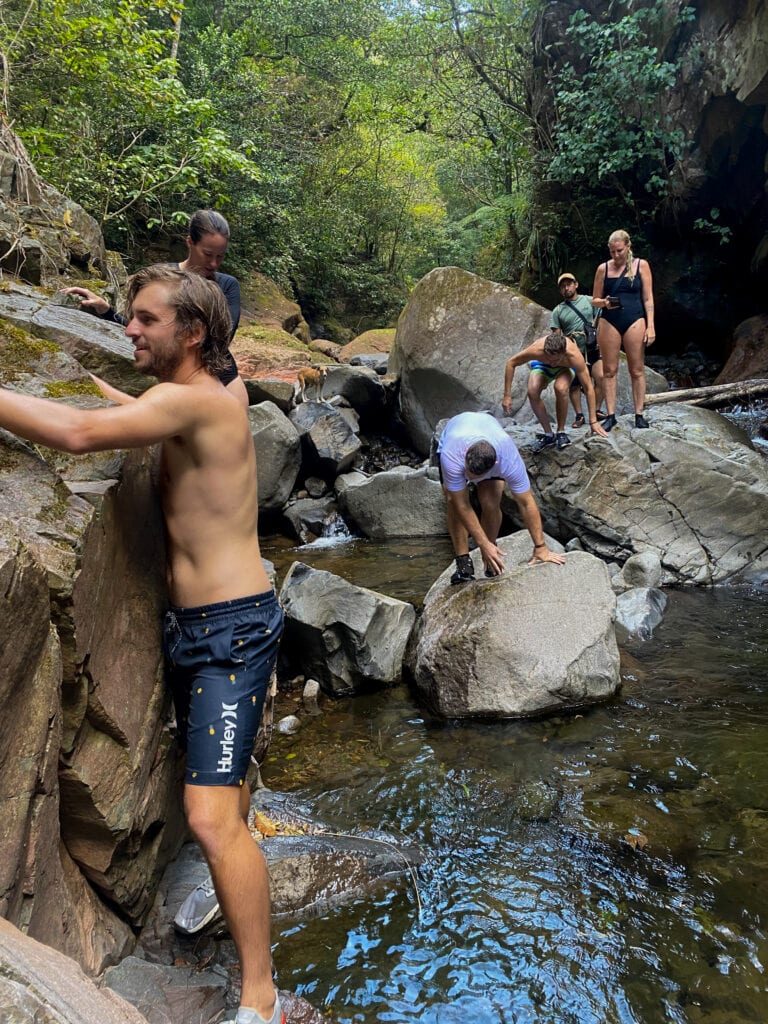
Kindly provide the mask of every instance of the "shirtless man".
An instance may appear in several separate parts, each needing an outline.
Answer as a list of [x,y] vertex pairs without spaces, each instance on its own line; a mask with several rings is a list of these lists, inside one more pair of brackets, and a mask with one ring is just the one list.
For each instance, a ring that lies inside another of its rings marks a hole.
[[[595,395],[587,364],[577,345],[558,330],[554,330],[547,336],[539,339],[506,361],[502,407],[506,415],[511,415],[512,407],[511,392],[515,369],[526,363],[531,364],[528,386],[528,396],[531,407],[544,431],[544,436],[539,445],[539,450],[555,446],[562,448],[571,442],[564,430],[568,407],[568,398],[572,380],[577,379],[586,397],[591,433],[606,437],[606,433],[597,421]],[[556,434],[552,430],[551,420],[541,397],[542,393],[551,381],[554,381],[557,423]]]
[[[527,472],[513,440],[490,414],[482,412],[465,412],[450,418],[437,442],[433,442],[432,462],[437,465],[447,504],[447,524],[455,554],[456,570],[449,581],[454,585],[474,580],[474,571],[468,544],[470,534],[481,551],[486,577],[493,578],[504,571],[504,553],[496,544],[502,518],[500,503],[505,483],[510,489],[534,545],[530,565],[540,561],[563,564],[564,556],[550,551],[544,539],[540,514],[531,490]],[[475,487],[481,510],[480,519],[472,508],[469,492],[470,484]]]
[[239,954],[242,973],[241,1006],[230,1024],[281,1024],[282,1014],[271,976],[269,893],[266,865],[246,826],[250,794],[244,781],[282,626],[282,615],[263,568],[257,535],[256,459],[247,413],[215,375],[226,357],[231,322],[220,288],[197,274],[155,265],[137,273],[129,282],[127,337],[134,343],[136,368],[161,381],[135,400],[107,408],[84,410],[0,388],[0,425],[27,440],[73,453],[161,444],[162,502],[168,538],[170,608],[164,622],[164,650],[169,681],[174,693],[181,741],[187,751],[184,803],[189,826],[207,858],[220,905]]

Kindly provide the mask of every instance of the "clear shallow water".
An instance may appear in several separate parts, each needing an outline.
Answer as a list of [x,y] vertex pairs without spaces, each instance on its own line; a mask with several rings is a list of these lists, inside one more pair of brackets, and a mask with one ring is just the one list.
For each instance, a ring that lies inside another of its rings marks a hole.
[[[717,1024],[768,1021],[768,656],[765,643],[768,596],[744,591],[671,591],[667,614],[653,639],[624,653],[620,697],[583,715],[528,722],[442,724],[427,719],[405,687],[366,697],[325,704],[323,717],[308,720],[298,736],[275,738],[263,773],[267,786],[296,793],[338,831],[376,827],[420,846],[427,859],[418,872],[421,915],[410,879],[388,882],[355,903],[312,920],[276,922],[274,956],[281,986],[297,991],[342,1022],[560,1024],[683,1022]],[[407,541],[389,561],[386,546],[360,542],[340,552],[266,551],[280,567],[296,557],[385,592],[421,594],[451,556]],[[278,713],[295,711],[294,697],[287,695]]]

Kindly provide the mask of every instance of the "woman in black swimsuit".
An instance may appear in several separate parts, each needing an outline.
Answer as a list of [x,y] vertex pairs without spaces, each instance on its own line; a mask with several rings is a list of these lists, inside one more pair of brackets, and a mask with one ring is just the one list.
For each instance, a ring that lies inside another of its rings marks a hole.
[[648,424],[643,414],[646,388],[645,377],[645,348],[655,342],[654,309],[652,274],[648,262],[633,256],[630,236],[624,230],[617,230],[610,235],[607,245],[612,259],[598,266],[594,280],[592,305],[603,310],[598,322],[597,340],[603,361],[605,403],[608,416],[601,422],[604,429],[609,431],[615,426],[616,384],[620,351],[623,345],[631,379],[636,428],[647,428]]

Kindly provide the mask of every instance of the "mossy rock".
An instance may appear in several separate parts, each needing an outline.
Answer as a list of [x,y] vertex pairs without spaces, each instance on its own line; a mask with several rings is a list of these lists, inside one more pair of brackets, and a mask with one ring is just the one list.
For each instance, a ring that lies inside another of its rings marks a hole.
[[348,362],[351,357],[358,355],[376,353],[389,353],[394,342],[396,332],[396,328],[385,328],[365,331],[343,347],[339,354],[342,361]]
[[39,373],[42,364],[61,353],[60,347],[54,343],[34,337],[22,329],[0,318],[0,354],[3,358],[0,362],[0,382],[6,385],[15,383],[24,376]]
[[256,348],[274,348],[287,349],[303,353],[307,353],[307,346],[297,338],[283,330],[263,326],[255,323],[239,328],[230,347],[233,355],[244,354],[249,354]]

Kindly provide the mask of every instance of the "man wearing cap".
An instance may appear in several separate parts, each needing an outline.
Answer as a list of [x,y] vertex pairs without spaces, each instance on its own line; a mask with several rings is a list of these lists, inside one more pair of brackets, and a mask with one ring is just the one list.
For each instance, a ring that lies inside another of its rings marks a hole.
[[[603,398],[603,368],[601,356],[595,340],[594,344],[588,343],[585,323],[592,324],[594,313],[590,297],[578,295],[579,282],[571,272],[564,272],[559,276],[557,284],[563,300],[552,312],[550,328],[559,330],[577,344],[587,363],[594,385],[596,407],[599,411]],[[582,390],[578,381],[575,379],[570,389],[570,397],[575,413],[575,418],[572,427],[576,428],[585,426],[581,397]],[[602,418],[603,413],[597,412],[598,418]]]

